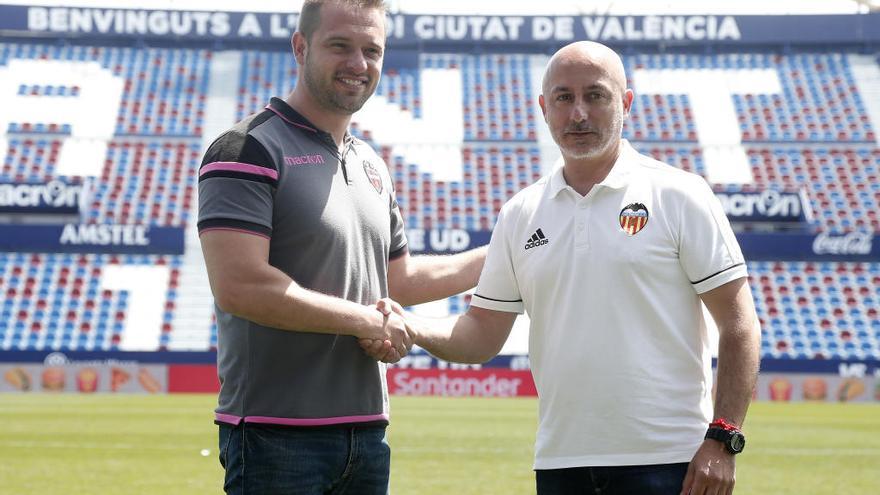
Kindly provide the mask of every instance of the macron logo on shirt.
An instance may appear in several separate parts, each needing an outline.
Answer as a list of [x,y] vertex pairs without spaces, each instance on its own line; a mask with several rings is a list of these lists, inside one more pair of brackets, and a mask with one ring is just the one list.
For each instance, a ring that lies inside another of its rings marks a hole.
[[547,239],[541,229],[539,227],[527,242],[525,245],[526,250],[548,244],[550,239]]
[[284,163],[289,166],[295,166],[313,164],[321,164],[325,163],[323,156],[319,154],[315,154],[313,155],[288,156],[284,156]]

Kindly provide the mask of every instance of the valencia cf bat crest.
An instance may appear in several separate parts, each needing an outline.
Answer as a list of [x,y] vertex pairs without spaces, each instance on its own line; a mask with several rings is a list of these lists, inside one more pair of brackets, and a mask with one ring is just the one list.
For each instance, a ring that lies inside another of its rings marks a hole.
[[619,223],[623,231],[629,236],[633,236],[642,230],[648,222],[649,217],[649,213],[645,205],[641,203],[631,203],[622,209],[619,215]]

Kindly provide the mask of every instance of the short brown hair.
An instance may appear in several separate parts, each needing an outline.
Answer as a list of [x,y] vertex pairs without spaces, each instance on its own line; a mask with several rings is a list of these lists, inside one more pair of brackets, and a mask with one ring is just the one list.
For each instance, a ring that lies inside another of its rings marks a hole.
[[312,35],[317,29],[320,23],[320,10],[323,5],[329,3],[336,3],[350,8],[367,9],[378,9],[382,11],[383,16],[386,12],[385,0],[305,0],[302,6],[298,22],[298,30],[306,39],[310,41]]

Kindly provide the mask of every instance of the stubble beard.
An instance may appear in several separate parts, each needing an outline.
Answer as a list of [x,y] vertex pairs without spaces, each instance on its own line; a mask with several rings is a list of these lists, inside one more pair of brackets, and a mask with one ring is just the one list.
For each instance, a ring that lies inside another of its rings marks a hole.
[[588,160],[597,158],[603,155],[618,142],[622,135],[623,119],[623,111],[617,111],[612,119],[610,127],[604,130],[600,130],[600,142],[595,145],[588,148],[578,147],[568,147],[562,144],[560,139],[559,146],[563,154],[569,158],[577,160]]
[[361,96],[354,100],[344,97],[337,92],[333,86],[335,79],[335,74],[331,76],[329,80],[324,80],[321,76],[314,68],[309,54],[306,54],[305,63],[303,69],[303,80],[310,92],[317,101],[320,106],[332,112],[350,115],[360,110],[372,94],[373,90],[365,91]]

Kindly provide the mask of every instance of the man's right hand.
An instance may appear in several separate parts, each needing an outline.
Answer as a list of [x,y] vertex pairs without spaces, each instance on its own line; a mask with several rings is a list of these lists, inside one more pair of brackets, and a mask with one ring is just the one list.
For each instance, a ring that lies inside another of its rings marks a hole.
[[388,363],[395,363],[407,355],[413,344],[412,330],[403,317],[403,308],[393,300],[386,298],[377,302],[375,308],[384,315],[383,335],[379,338],[359,338],[359,344],[369,356],[377,360]]

